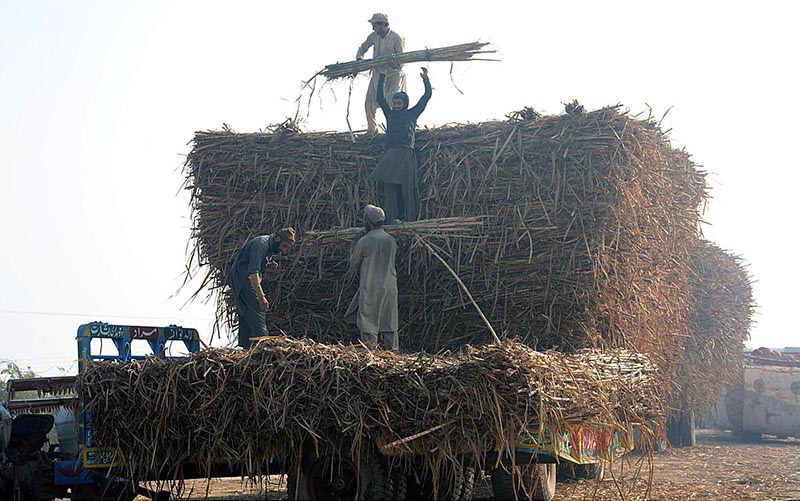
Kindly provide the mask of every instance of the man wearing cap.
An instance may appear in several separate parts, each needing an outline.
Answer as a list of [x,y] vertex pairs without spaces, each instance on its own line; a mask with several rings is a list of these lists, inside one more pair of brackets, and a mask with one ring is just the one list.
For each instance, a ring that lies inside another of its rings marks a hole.
[[[415,221],[418,215],[417,204],[418,181],[417,176],[417,162],[415,148],[415,132],[418,119],[433,94],[426,68],[422,68],[421,77],[426,91],[415,106],[409,109],[409,97],[404,91],[393,94],[391,106],[387,102],[380,83],[378,89],[378,103],[386,117],[387,127],[384,156],[376,168],[368,175],[369,182],[383,182],[384,204],[387,220],[393,222],[400,217],[401,209],[403,213],[403,219],[407,221]],[[384,79],[382,74],[379,83]]]
[[366,229],[367,233],[359,239],[353,251],[350,261],[350,265],[345,277],[350,278],[356,271],[360,272],[359,287],[345,314],[345,319],[356,323],[361,333],[361,341],[372,347],[377,347],[379,341],[384,349],[397,352],[399,348],[398,335],[398,298],[395,262],[397,246],[394,238],[384,231],[385,214],[381,208],[368,204],[365,208]]
[[266,297],[261,283],[266,271],[276,271],[277,265],[271,258],[278,253],[287,254],[295,242],[295,231],[291,226],[280,230],[273,234],[254,237],[246,243],[236,256],[232,265],[231,274],[231,284],[235,296],[237,313],[239,318],[238,345],[244,348],[249,348],[251,344],[250,338],[269,335],[266,323],[266,313],[269,308],[269,302]]
[[[388,15],[381,13],[376,13],[368,20],[372,25],[373,31],[359,48],[356,56],[356,60],[361,60],[369,48],[373,46],[373,58],[396,55],[402,53],[404,49],[404,41],[402,37],[389,28]],[[385,91],[389,96],[401,90],[405,91],[406,87],[405,76],[400,65],[391,59],[386,65],[372,70],[371,77],[365,101],[365,108],[369,133],[377,133],[376,121],[378,80],[380,75],[385,75]]]

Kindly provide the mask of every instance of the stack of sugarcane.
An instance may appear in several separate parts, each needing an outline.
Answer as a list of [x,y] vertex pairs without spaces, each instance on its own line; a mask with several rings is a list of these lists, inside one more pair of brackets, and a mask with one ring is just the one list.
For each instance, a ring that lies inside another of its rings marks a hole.
[[642,354],[620,351],[602,353],[591,351],[570,355],[536,352],[521,343],[506,341],[478,348],[468,347],[450,357],[370,351],[356,346],[326,345],[307,340],[275,337],[261,341],[251,350],[208,349],[181,360],[150,359],[123,364],[93,363],[79,376],[79,392],[92,412],[94,443],[115,445],[124,454],[125,477],[133,479],[181,478],[182,468],[192,466],[208,475],[212,463],[236,465],[243,476],[255,477],[265,474],[264,468],[276,454],[293,454],[306,439],[335,447],[347,444],[348,451],[371,446],[382,438],[400,462],[413,458],[403,454],[418,450],[433,451],[418,457],[431,469],[445,468],[458,458],[468,456],[479,462],[487,451],[510,450],[523,430],[557,431],[573,423],[618,430],[637,425],[647,426],[662,415],[656,369]]
[[[480,234],[485,217],[475,216],[477,217],[456,217],[397,223],[384,225],[384,230],[389,232],[396,237],[401,236],[416,236],[428,238],[434,238],[443,236],[464,237]],[[319,231],[311,230],[303,234],[300,243],[310,248],[314,246],[324,246],[348,242],[355,243],[365,232],[364,226],[359,227],[343,228]]]
[[[684,151],[673,149],[666,134],[652,121],[632,118],[615,106],[586,113],[580,105],[571,105],[563,116],[516,115],[532,118],[420,130],[417,135],[420,188],[420,219],[485,216],[479,231],[433,235],[427,240],[456,273],[500,336],[517,337],[534,348],[569,352],[585,348],[628,348],[650,354],[668,378],[681,357],[687,328],[690,248],[698,237],[698,208],[705,196],[705,179]],[[381,204],[379,188],[366,180],[383,154],[383,137],[328,133],[299,133],[283,126],[266,133],[199,132],[186,164],[187,186],[192,194],[194,252],[188,265],[207,265],[205,283],[220,294],[219,314],[236,326],[228,284],[228,270],[237,250],[250,238],[290,224],[302,233],[360,226],[365,203]],[[323,245],[297,245],[266,289],[271,302],[270,329],[327,342],[348,342],[357,332],[341,318],[358,284],[344,279],[352,246],[351,239],[335,239]],[[401,349],[434,352],[468,344],[479,345],[493,339],[476,309],[450,272],[413,236],[398,235],[398,275]]]
[[496,50],[485,50],[488,43],[475,42],[446,47],[421,50],[402,53],[391,56],[383,56],[371,59],[353,61],[328,65],[318,73],[329,80],[333,80],[350,76],[384,66],[393,58],[401,65],[416,62],[430,62],[437,61],[452,62],[461,61],[494,60],[474,56],[481,54],[494,54]]
[[678,370],[676,391],[671,395],[670,402],[678,411],[699,413],[713,406],[717,397],[722,394],[727,386],[740,382],[744,348],[749,336],[754,304],[750,277],[740,258],[705,240],[699,240],[692,248],[690,281],[691,289],[689,317],[689,335],[686,339],[684,361]]

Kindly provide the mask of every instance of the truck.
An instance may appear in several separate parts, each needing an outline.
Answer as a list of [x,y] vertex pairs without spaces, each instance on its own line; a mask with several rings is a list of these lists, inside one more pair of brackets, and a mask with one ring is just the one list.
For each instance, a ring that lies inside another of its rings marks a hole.
[[[12,379],[7,384],[7,399],[0,406],[0,501],[30,500],[51,500],[57,498],[69,498],[75,500],[132,500],[138,493],[154,499],[164,499],[164,495],[133,484],[115,473],[120,465],[118,450],[111,444],[98,444],[93,440],[91,413],[79,399],[76,392],[77,376]],[[132,346],[140,344],[147,346],[150,355],[166,358],[177,358],[169,356],[169,345],[174,341],[182,343],[186,352],[199,352],[200,342],[197,330],[173,325],[163,327],[125,326],[94,322],[79,326],[77,333],[77,349],[79,372],[91,363],[105,362],[110,363],[143,359],[147,355],[135,355]],[[56,427],[57,443],[50,443],[49,437]],[[111,347],[103,354],[103,340],[109,340]]]
[[[132,499],[138,494],[157,500],[169,499],[169,493],[152,491],[142,486],[141,481],[173,479],[128,479],[121,472],[124,453],[113,444],[98,443],[93,436],[92,412],[76,393],[77,376],[9,380],[7,401],[0,406],[0,501],[66,498],[75,500]],[[273,474],[286,474],[290,499],[367,499],[382,498],[419,499],[471,499],[477,471],[467,460],[463,469],[434,487],[432,479],[409,474],[400,478],[387,467],[394,450],[390,437],[376,437],[372,455],[356,462],[337,451],[304,447],[300,458],[277,456],[263,469]],[[486,464],[496,499],[518,499],[549,500],[554,498],[558,471],[589,478],[601,474],[604,463],[616,460],[633,449],[634,431],[584,426],[569,426],[552,435],[533,428],[521,434],[515,446],[513,463],[492,450],[473,464]],[[144,327],[93,322],[79,326],[77,333],[78,373],[95,363],[123,363],[151,356],[167,359],[175,359],[200,351],[200,339],[197,330],[173,325],[162,327]],[[211,477],[239,477],[242,470],[225,464],[214,464]],[[186,464],[181,479],[207,478],[210,473]],[[182,344],[182,352],[173,357],[169,346],[173,341]],[[57,443],[50,443],[48,435],[56,427]],[[133,347],[143,345],[145,354],[134,354]],[[110,349],[102,345],[110,340]]]
[[716,424],[722,428],[730,429],[748,441],[759,441],[764,434],[773,435],[779,438],[800,437],[800,359],[762,348],[744,356],[740,383],[729,388],[725,394],[718,400],[716,411]]

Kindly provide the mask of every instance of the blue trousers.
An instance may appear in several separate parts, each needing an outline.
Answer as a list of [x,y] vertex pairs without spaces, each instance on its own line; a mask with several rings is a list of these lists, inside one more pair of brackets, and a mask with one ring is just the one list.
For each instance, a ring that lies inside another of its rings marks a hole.
[[239,323],[238,328],[238,345],[244,348],[249,348],[252,344],[250,338],[270,335],[266,325],[266,315],[261,309],[258,299],[247,277],[241,277],[234,275],[232,279],[233,292],[234,292]]

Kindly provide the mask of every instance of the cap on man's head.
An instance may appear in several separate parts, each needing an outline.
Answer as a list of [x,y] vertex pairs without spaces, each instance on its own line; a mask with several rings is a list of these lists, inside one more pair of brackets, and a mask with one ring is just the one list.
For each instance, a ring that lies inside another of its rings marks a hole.
[[276,232],[276,236],[280,237],[282,241],[286,241],[294,244],[296,240],[296,235],[295,230],[291,227],[281,229]]
[[370,204],[365,206],[365,216],[367,220],[374,224],[380,223],[385,220],[385,214],[383,209],[379,207]]
[[388,17],[386,14],[382,13],[376,13],[372,15],[372,16],[368,21],[368,22],[373,23],[381,22],[389,24],[388,23]]

